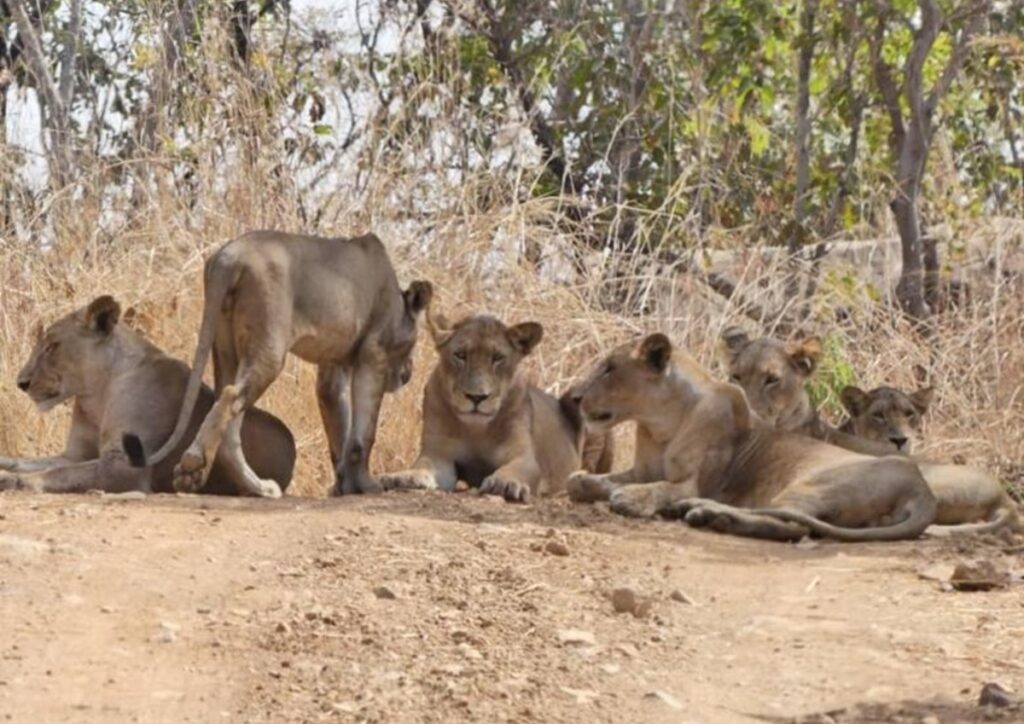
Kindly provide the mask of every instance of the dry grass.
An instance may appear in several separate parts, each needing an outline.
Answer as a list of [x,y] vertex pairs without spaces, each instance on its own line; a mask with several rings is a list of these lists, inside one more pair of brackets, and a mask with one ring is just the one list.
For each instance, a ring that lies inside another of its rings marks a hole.
[[[44,251],[27,239],[5,241],[1,249],[0,378],[7,382],[0,390],[0,448],[6,456],[48,454],[62,447],[67,421],[66,410],[41,417],[12,383],[31,346],[31,328],[40,320],[47,322],[100,294],[109,293],[136,311],[134,325],[177,357],[191,358],[202,305],[200,271],[204,255],[227,238],[258,226],[345,236],[371,229],[386,240],[403,283],[417,276],[433,280],[440,293],[438,303],[449,316],[484,310],[510,321],[533,319],[545,324],[546,339],[527,364],[529,376],[546,387],[561,389],[604,349],[647,330],[663,329],[705,364],[717,371],[717,335],[728,323],[745,322],[751,333],[771,333],[773,329],[750,321],[732,304],[713,295],[691,275],[667,272],[638,258],[616,259],[585,251],[573,232],[553,231],[554,200],[515,201],[521,195],[501,189],[498,204],[478,205],[480,187],[441,189],[449,203],[413,222],[406,211],[414,183],[383,172],[360,190],[336,191],[318,228],[303,225],[289,196],[261,194],[250,170],[191,209],[169,197],[156,197],[130,222],[114,228],[99,211],[101,200],[88,194],[74,202],[73,222],[55,225],[56,245]],[[864,387],[885,383],[913,387],[913,365],[923,365],[940,392],[928,423],[929,453],[989,465],[1016,481],[1024,448],[1024,361],[1022,291],[1012,284],[990,285],[981,278],[972,307],[946,314],[938,320],[934,345],[928,346],[902,318],[843,285],[821,285],[804,333],[830,334],[836,354],[829,364],[849,366]],[[261,403],[282,417],[294,431],[301,451],[294,493],[322,494],[331,476],[313,392],[313,368],[293,358]],[[415,379],[407,388],[386,400],[372,467],[378,471],[401,467],[414,459],[419,438],[421,390],[435,355],[427,342],[417,346]],[[778,269],[737,262],[741,297],[755,300],[780,279]],[[1020,233],[1020,224],[996,228],[989,223],[967,231],[959,238],[993,248]],[[619,286],[627,286],[635,296],[618,310],[608,312],[608,268],[619,268]],[[541,272],[522,261],[520,250],[531,243],[542,250]],[[575,253],[584,256],[589,271],[578,276],[562,260]],[[837,306],[854,310],[841,328],[830,321]],[[736,248],[751,241],[732,235]]]

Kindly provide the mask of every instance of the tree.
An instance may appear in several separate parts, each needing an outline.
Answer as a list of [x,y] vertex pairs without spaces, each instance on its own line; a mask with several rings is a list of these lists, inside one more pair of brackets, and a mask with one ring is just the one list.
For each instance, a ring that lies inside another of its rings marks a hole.
[[[897,297],[902,308],[914,318],[925,319],[930,313],[925,294],[925,250],[921,230],[919,199],[922,181],[935,129],[935,118],[940,101],[950,88],[970,52],[972,41],[992,6],[991,0],[970,3],[944,15],[936,0],[918,0],[918,18],[912,18],[903,7],[889,1],[877,4],[874,28],[869,39],[872,72],[891,125],[889,142],[896,189],[890,204],[901,240],[903,266],[897,289]],[[897,82],[895,65],[888,57],[887,42],[893,34],[911,32],[912,39],[901,68],[901,82]],[[948,56],[931,84],[926,81],[926,66],[943,31],[949,36]]]

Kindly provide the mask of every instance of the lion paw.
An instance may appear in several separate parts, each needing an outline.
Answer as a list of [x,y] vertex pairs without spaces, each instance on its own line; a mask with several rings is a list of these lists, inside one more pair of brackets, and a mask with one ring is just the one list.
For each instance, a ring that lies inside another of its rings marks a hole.
[[620,488],[612,493],[610,499],[610,507],[613,512],[627,517],[648,518],[655,516],[659,511],[659,500],[653,489],[645,485],[631,485]]
[[527,502],[530,494],[530,490],[528,485],[519,481],[503,478],[496,475],[492,475],[485,478],[480,487],[480,493],[485,494],[502,496],[507,502]]
[[260,480],[259,488],[255,493],[259,497],[275,499],[282,497],[282,492],[280,487],[274,480]]
[[200,448],[190,447],[183,455],[173,471],[173,486],[175,491],[186,493],[195,493],[202,487],[206,480],[207,475],[206,464],[206,457]]
[[573,502],[590,503],[609,500],[616,488],[616,484],[599,475],[595,475],[584,471],[579,471],[571,475],[567,483],[569,497]]
[[0,491],[11,490],[22,490],[27,488],[24,481],[20,476],[11,474],[0,474]]
[[384,491],[431,490],[438,488],[434,475],[428,470],[408,470],[382,475],[378,480]]

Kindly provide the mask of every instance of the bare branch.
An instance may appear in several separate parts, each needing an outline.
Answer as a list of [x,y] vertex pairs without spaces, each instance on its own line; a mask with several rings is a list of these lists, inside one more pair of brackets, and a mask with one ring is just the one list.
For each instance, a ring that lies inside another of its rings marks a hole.
[[70,108],[75,85],[76,67],[78,59],[78,46],[81,34],[82,12],[82,0],[71,0],[67,39],[61,57],[58,90],[62,105],[66,109]]
[[947,28],[952,26],[954,16],[959,20],[967,21],[967,25],[961,30],[949,59],[941,75],[936,81],[927,96],[926,105],[929,112],[934,111],[940,99],[948,90],[960,70],[970,51],[973,38],[981,26],[991,7],[991,0],[987,0],[973,4],[950,17],[947,23]]

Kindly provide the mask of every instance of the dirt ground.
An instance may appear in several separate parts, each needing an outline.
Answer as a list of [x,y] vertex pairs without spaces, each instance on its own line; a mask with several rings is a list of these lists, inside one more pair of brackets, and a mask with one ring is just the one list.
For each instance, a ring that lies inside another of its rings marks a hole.
[[403,494],[335,500],[288,498],[276,502],[165,496],[132,498],[0,494],[0,720],[20,722],[449,722],[453,721],[624,722],[907,722],[1024,721],[1024,708],[977,707],[978,692],[987,681],[1024,693],[1024,586],[974,593],[956,592],[926,576],[950,562],[980,557],[1024,569],[1012,542],[929,540],[898,544],[779,544],[730,538],[668,521],[636,522],[558,499],[520,507],[473,494]]

